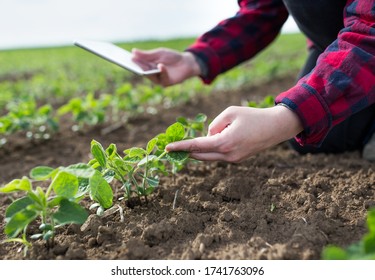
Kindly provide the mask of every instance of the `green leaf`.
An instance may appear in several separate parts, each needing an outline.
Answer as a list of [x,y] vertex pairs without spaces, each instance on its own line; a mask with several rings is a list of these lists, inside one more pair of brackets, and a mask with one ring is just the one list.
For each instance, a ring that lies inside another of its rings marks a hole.
[[97,160],[95,159],[94,159],[90,161],[89,164],[93,169],[97,169],[101,168],[101,167]]
[[146,177],[146,180],[149,186],[153,188],[156,188],[159,184],[159,179],[154,177]]
[[26,191],[28,192],[32,190],[32,186],[30,180],[26,177],[21,178],[23,179],[15,179],[6,185],[4,187],[0,188],[0,192],[6,193],[18,191]]
[[185,129],[183,125],[181,123],[177,122],[167,128],[166,132],[167,140],[168,143],[179,141],[183,139],[185,135]]
[[27,195],[30,199],[34,201],[35,203],[41,207],[43,207],[43,198],[40,197],[38,193],[31,191],[32,192],[28,192]]
[[203,123],[193,123],[191,127],[193,127],[191,128],[197,131],[203,131],[204,125],[203,127]]
[[78,204],[67,199],[62,199],[60,203],[60,206],[57,212],[53,214],[53,217],[56,222],[61,225],[66,224],[74,223],[77,224],[83,224],[86,220],[88,216],[88,214],[85,209]]
[[74,164],[62,169],[62,170],[74,175],[79,178],[85,178],[87,179],[94,175],[95,171],[95,169],[87,164],[80,163],[78,164]]
[[4,232],[7,236],[11,237],[15,237],[29,224],[38,216],[37,212],[31,210],[25,209],[22,210],[14,214],[9,220],[5,227]]
[[94,157],[93,159],[90,160],[87,164],[91,167],[98,162],[97,161]]
[[367,214],[367,224],[369,231],[370,232],[375,233],[375,208],[370,210],[369,210]]
[[206,122],[207,118],[208,117],[204,114],[201,113],[197,114],[194,120],[195,120],[195,122],[203,123]]
[[156,138],[154,138],[150,140],[147,144],[146,151],[148,155],[152,152],[156,145],[158,141],[158,139]]
[[[38,199],[37,203],[39,204],[40,208],[44,209],[46,207],[47,203],[47,199],[46,194],[43,189],[39,186],[38,186],[35,191],[31,192],[28,193],[30,198],[33,199],[30,195],[31,193],[35,194],[35,195]],[[31,206],[35,206],[36,204],[31,205]],[[29,208],[30,209],[30,205]]]
[[75,194],[75,198],[78,198],[86,194],[89,190],[89,179],[87,178],[79,178],[78,181],[79,185],[78,187],[78,191],[76,195]]
[[118,159],[114,159],[113,163],[114,163],[117,169],[122,171],[126,173],[130,171],[133,167],[133,164],[137,162],[137,161],[132,160],[127,158],[126,160]]
[[111,187],[107,182],[101,175],[100,172],[96,172],[90,179],[90,192],[91,198],[95,201],[99,202],[102,207],[105,208],[109,208],[112,206],[113,200],[113,192]]
[[53,208],[59,205],[61,201],[62,200],[66,198],[59,196],[57,197],[55,197],[48,202],[47,205],[48,208]]
[[117,153],[117,148],[115,144],[111,143],[113,144],[110,144],[106,150],[106,153],[110,159],[113,159],[114,155],[115,157]]
[[275,102],[275,98],[274,97],[269,95],[270,96],[267,96],[265,97],[263,103],[265,108],[266,107],[270,107],[274,106]]
[[123,152],[128,155],[131,158],[137,157],[138,158],[142,158],[146,155],[147,151],[141,148],[135,147],[132,148],[128,149]]
[[164,151],[166,146],[168,143],[166,134],[162,133],[158,135],[157,138],[158,139],[156,144],[158,148],[160,151]]
[[106,173],[105,171],[103,175],[102,175],[105,180],[109,183],[111,183],[114,178],[116,174],[113,170],[107,170]]
[[178,117],[177,119],[177,123],[178,122],[185,126],[189,126],[187,125],[189,124],[187,119],[184,117]]
[[146,187],[145,194],[147,196],[153,193],[155,189],[156,188],[151,186],[147,188]]
[[145,157],[140,161],[138,162],[138,166],[143,166],[141,165],[147,164],[151,162],[156,159],[157,159],[157,156],[153,155],[148,155],[150,156]]
[[179,151],[177,152],[170,152],[166,154],[167,159],[172,162],[176,162],[179,163],[184,161],[189,158],[189,153],[184,151]]
[[99,163],[102,167],[105,167],[106,165],[106,159],[105,152],[101,144],[98,142],[94,140],[92,140],[91,145],[91,152],[94,157]]
[[30,177],[35,180],[45,180],[51,177],[52,174],[55,169],[52,168],[47,166],[40,166],[33,168],[30,172]]
[[375,253],[375,233],[369,233],[363,237],[364,249],[364,250],[366,254]]
[[15,214],[26,208],[29,205],[33,204],[34,202],[32,199],[26,196],[26,197],[21,198],[14,201],[8,206],[5,213],[5,217],[8,219],[12,217]]
[[56,194],[63,197],[69,198],[73,198],[78,191],[78,178],[74,175],[65,171],[60,171],[57,175],[53,180],[51,184],[51,186]]
[[324,260],[347,260],[348,258],[348,256],[344,249],[334,246],[327,246],[323,251],[322,255]]

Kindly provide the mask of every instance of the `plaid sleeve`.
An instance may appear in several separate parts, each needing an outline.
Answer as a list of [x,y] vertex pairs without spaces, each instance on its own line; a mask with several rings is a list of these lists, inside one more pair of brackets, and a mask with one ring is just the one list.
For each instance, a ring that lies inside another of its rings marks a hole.
[[246,60],[252,57],[274,40],[289,15],[284,5],[282,0],[238,0],[240,8],[238,12],[234,17],[224,20],[211,30],[199,37],[195,43],[187,49],[198,57],[207,67],[207,75],[201,79],[206,83],[211,83],[217,75],[224,72]]
[[375,103],[375,0],[348,0],[344,11],[344,27],[340,32],[337,39],[332,43],[318,59],[316,67],[307,75],[298,81],[296,86],[280,94],[276,99],[276,103],[283,103],[298,115],[304,127],[304,131],[295,138],[301,145],[308,144],[319,146],[322,142],[331,128],[352,115]]

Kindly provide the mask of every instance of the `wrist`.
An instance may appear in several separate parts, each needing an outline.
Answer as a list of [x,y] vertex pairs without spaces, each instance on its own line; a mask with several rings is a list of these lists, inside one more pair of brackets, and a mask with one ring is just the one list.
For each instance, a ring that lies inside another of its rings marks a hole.
[[294,137],[298,134],[302,132],[303,130],[302,122],[300,120],[297,114],[289,108],[283,104],[278,104],[278,105],[273,107],[273,108],[275,115],[274,117],[275,121],[275,129],[278,129],[280,132],[280,138],[279,140],[280,142],[288,140]]
[[184,52],[183,55],[186,62],[188,66],[190,73],[189,73],[191,77],[194,76],[199,76],[202,74],[201,67],[196,58],[195,55],[190,52]]

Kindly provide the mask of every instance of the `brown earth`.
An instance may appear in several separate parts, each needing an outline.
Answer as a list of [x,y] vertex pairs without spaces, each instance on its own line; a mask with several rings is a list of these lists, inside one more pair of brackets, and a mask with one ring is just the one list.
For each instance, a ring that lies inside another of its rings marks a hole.
[[[367,209],[375,205],[375,165],[361,159],[359,152],[355,152],[338,155],[311,155],[301,156],[292,151],[283,143],[239,164],[215,163],[191,163],[175,177],[164,177],[159,188],[151,197],[149,203],[129,208],[119,201],[112,212],[103,218],[92,214],[83,226],[68,226],[60,230],[53,248],[47,249],[43,242],[35,240],[25,259],[320,259],[323,246],[330,244],[346,246],[359,240],[366,231],[365,217]],[[198,97],[187,104],[168,110],[162,110],[156,115],[143,115],[131,120],[127,126],[104,136],[100,134],[101,127],[97,127],[83,134],[72,133],[67,125],[50,141],[43,143],[31,143],[13,136],[8,146],[0,150],[0,184],[28,174],[31,168],[40,165],[58,167],[89,160],[90,142],[94,138],[104,145],[116,143],[120,151],[133,146],[145,146],[148,140],[168,127],[179,116],[192,117],[201,112],[206,114],[212,119],[229,105],[240,105],[243,100],[258,100],[269,94],[276,94],[292,85],[294,77],[282,77],[268,83],[235,91],[219,91],[210,96]],[[24,259],[19,243],[0,244],[0,259]],[[3,194],[0,198],[0,220],[3,221],[5,209],[12,200]],[[5,239],[2,221],[0,225],[0,241]],[[123,222],[119,209],[123,209]]]

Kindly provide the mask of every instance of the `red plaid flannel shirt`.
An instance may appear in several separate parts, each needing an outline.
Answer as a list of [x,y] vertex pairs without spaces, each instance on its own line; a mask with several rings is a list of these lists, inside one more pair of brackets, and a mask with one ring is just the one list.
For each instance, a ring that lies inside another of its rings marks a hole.
[[[344,25],[337,38],[323,53],[319,58],[316,66],[312,72],[300,79],[295,86],[277,96],[276,103],[281,103],[287,106],[298,115],[304,127],[304,131],[295,137],[301,145],[308,144],[319,145],[324,139],[331,128],[355,113],[375,103],[375,0],[348,0],[345,7],[343,19]],[[193,53],[207,65],[208,72],[206,77],[202,77],[205,83],[211,83],[216,76],[252,57],[267,46],[276,37],[287,18],[288,14],[282,0],[239,0],[240,10],[235,16],[219,23],[215,28],[204,34],[191,46],[186,50]]]

